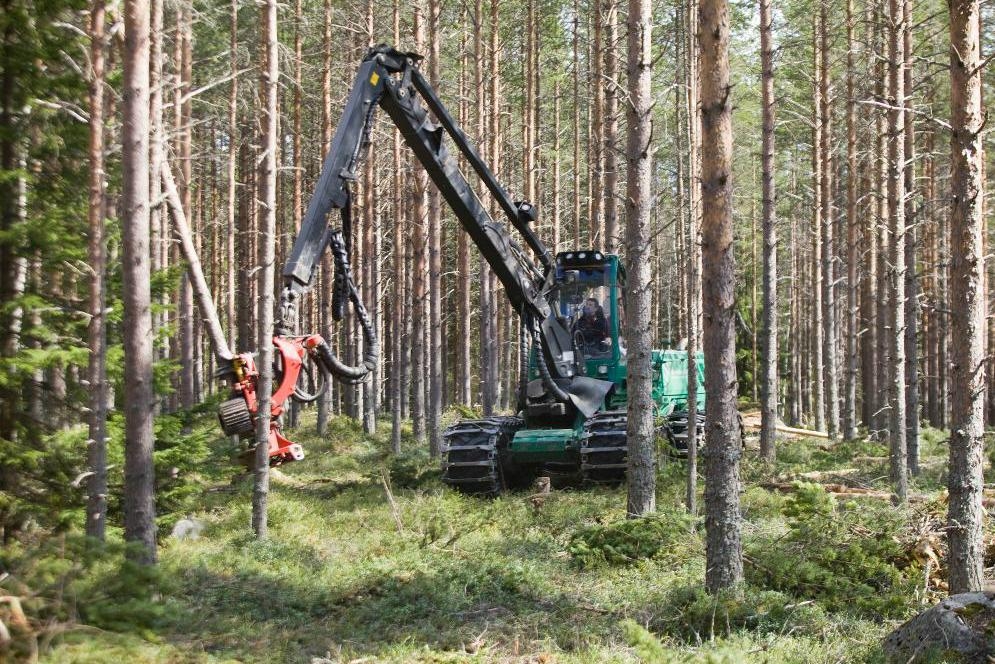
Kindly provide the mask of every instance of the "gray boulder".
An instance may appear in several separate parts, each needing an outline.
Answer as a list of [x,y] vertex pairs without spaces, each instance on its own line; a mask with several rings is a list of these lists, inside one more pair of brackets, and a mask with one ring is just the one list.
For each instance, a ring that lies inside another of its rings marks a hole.
[[887,663],[915,664],[930,662],[957,662],[987,664],[995,655],[995,592],[984,591],[959,594],[951,596],[903,624],[886,637],[883,646]]

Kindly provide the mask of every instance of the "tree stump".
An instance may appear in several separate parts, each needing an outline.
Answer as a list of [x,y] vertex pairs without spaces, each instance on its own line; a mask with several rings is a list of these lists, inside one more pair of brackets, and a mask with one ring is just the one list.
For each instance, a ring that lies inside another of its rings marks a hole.
[[995,592],[984,591],[954,595],[906,622],[886,637],[883,645],[887,662],[909,664],[934,661],[950,661],[988,663],[995,654]]

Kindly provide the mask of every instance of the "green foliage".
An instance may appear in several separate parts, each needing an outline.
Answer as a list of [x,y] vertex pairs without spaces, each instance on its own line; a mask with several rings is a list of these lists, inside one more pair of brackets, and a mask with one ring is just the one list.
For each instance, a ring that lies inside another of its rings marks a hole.
[[59,532],[64,532],[74,525],[82,526],[81,495],[76,479],[85,461],[87,430],[83,427],[73,427],[46,436],[36,445],[27,445],[0,439],[0,456],[4,461],[4,466],[15,480],[8,482],[0,492],[0,521],[15,530],[28,523]]
[[706,664],[735,664],[742,661],[741,657],[742,653],[737,652],[729,653],[721,651],[705,653],[701,655],[685,654],[665,648],[661,642],[647,629],[632,620],[624,620],[619,624],[628,643],[634,650],[640,661],[649,664],[681,664],[685,663]]
[[155,421],[155,443],[154,460],[156,471],[156,506],[158,527],[167,533],[174,523],[188,513],[196,511],[202,502],[203,493],[208,483],[229,473],[233,469],[230,445],[225,439],[219,439],[215,421],[197,416],[198,411],[213,410],[215,405],[212,401],[200,406],[192,412],[179,412],[158,417]]
[[909,612],[909,598],[914,592],[917,569],[910,565],[900,538],[904,522],[901,512],[886,506],[848,504],[841,506],[818,485],[798,482],[794,496],[786,502],[783,512],[787,518],[788,532],[778,540],[755,542],[746,552],[746,575],[751,584],[787,593],[798,599],[814,599],[827,610],[847,612],[876,617],[901,618]]
[[61,535],[53,537],[45,536],[25,544],[16,542],[0,549],[0,568],[10,576],[2,583],[5,589],[28,599],[24,603],[25,611],[34,622],[83,622],[89,625],[121,632],[135,632],[150,638],[175,612],[175,607],[156,599],[163,589],[163,580],[157,567],[139,565],[127,559],[128,547],[116,539],[105,544],[77,535]]
[[655,636],[642,626],[630,619],[626,619],[619,624],[629,644],[635,651],[641,661],[654,664],[672,661],[666,650]]
[[826,624],[826,616],[820,607],[812,603],[799,603],[784,593],[768,590],[761,590],[746,584],[711,596],[699,585],[675,588],[666,598],[667,609],[655,626],[675,639],[692,643],[699,643],[719,637],[727,637],[740,630],[748,630],[756,634],[774,634],[797,630],[811,633]]
[[576,566],[584,570],[602,566],[624,565],[652,558],[664,557],[683,559],[700,551],[700,541],[692,531],[692,520],[684,511],[677,510],[661,511],[649,516],[582,528],[571,537],[568,549]]
[[392,487],[411,489],[422,487],[438,482],[441,476],[441,469],[438,461],[430,457],[427,451],[423,449],[420,453],[415,451],[399,456],[391,458],[387,467]]

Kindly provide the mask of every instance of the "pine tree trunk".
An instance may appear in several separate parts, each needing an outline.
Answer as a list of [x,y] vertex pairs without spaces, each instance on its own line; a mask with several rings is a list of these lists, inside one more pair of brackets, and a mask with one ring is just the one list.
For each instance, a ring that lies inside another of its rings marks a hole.
[[889,336],[890,400],[889,417],[891,461],[891,478],[899,503],[907,500],[907,461],[905,371],[905,179],[905,152],[904,135],[906,118],[903,108],[905,103],[903,25],[900,0],[890,0],[889,69],[889,128],[888,135],[889,157],[888,164],[889,256],[891,264],[889,275],[890,288],[889,311],[890,332]]
[[815,12],[813,18],[812,42],[813,46],[813,83],[812,172],[813,199],[812,204],[812,295],[811,304],[813,316],[809,319],[811,323],[811,391],[815,428],[820,431],[826,431],[826,419],[825,378],[826,370],[824,308],[824,271],[822,267],[823,221],[824,208],[823,199],[827,194],[823,189],[824,179],[822,174],[825,163],[822,155],[824,147],[822,138],[825,127],[823,119],[824,107],[822,101],[822,13]]
[[[889,179],[889,147],[888,134],[889,130],[887,112],[878,112],[875,134],[878,138],[876,180],[874,190],[879,193],[876,220],[876,279],[872,282],[876,290],[876,320],[874,330],[876,346],[874,363],[876,395],[873,429],[879,439],[885,439],[889,428],[891,365],[888,336],[890,304],[889,261],[888,239],[890,226],[889,205],[887,190]],[[876,91],[879,99],[885,99],[889,92],[886,44],[884,25],[886,18],[882,3],[877,3],[874,16],[877,28],[876,45],[879,49],[876,60]]]
[[89,479],[85,529],[88,536],[103,541],[105,536],[107,509],[107,472],[106,425],[107,413],[105,287],[106,256],[104,242],[104,189],[106,181],[104,166],[104,124],[103,107],[105,64],[105,5],[103,0],[93,0],[90,11],[90,57],[91,70],[89,80],[89,142],[88,259],[92,273],[90,284],[90,319],[88,333],[90,352],[88,376],[89,386],[89,436],[87,452],[87,466],[92,474]]
[[980,59],[980,10],[978,0],[953,0],[950,4],[950,75],[952,154],[951,266],[950,271],[951,335],[954,340],[951,367],[951,431],[948,487],[949,493],[948,530],[949,556],[948,563],[950,593],[958,593],[981,590],[983,581],[982,493],[983,487],[983,415],[985,304],[983,286],[983,145],[980,133],[984,123],[982,107],[982,74]]
[[847,34],[847,206],[846,218],[847,238],[847,305],[846,328],[846,368],[842,422],[842,433],[844,440],[853,440],[857,437],[856,403],[857,399],[858,335],[858,277],[857,266],[860,251],[857,240],[858,219],[857,215],[858,185],[857,142],[854,51],[856,47],[854,33],[855,21],[853,13],[855,0],[847,0],[846,14]]
[[[429,445],[430,456],[436,457],[440,456],[442,445],[441,418],[443,407],[443,396],[444,378],[442,362],[443,358],[442,273],[442,227],[441,197],[438,189],[432,187],[429,203],[429,282],[430,305],[429,340],[429,400],[427,410]],[[428,7],[429,49],[429,77],[431,85],[438,90],[440,75],[441,44],[440,25],[441,0],[429,0]]]
[[760,441],[761,457],[769,464],[775,460],[775,431],[778,413],[778,360],[777,233],[775,217],[774,162],[774,144],[775,114],[771,0],[760,0],[761,75],[762,113],[762,175],[761,180],[763,251],[763,290],[761,389],[761,424]]
[[[457,296],[458,336],[456,340],[457,356],[457,372],[456,403],[467,406],[472,405],[472,353],[471,284],[471,263],[468,233],[457,231],[457,265],[458,277]],[[460,73],[460,126],[468,127],[470,122],[468,83],[469,37],[464,31]],[[480,17],[480,3],[475,1],[472,32],[479,33]],[[479,42],[479,36],[474,36],[474,50]],[[478,143],[482,135],[477,134]]]
[[[426,307],[427,301],[426,281],[427,225],[428,218],[427,203],[428,177],[423,167],[417,165],[412,179],[413,197],[411,210],[413,263],[412,290],[412,314],[413,332],[411,340],[412,402],[412,416],[413,434],[420,445],[426,441],[426,343],[427,339],[426,318],[432,312]],[[422,5],[423,0],[414,3],[414,21],[413,26],[416,52],[424,52],[425,41]]]
[[[331,0],[324,0],[323,7],[322,58],[322,98],[321,117],[322,145],[321,156],[325,157],[330,150],[332,137],[331,98],[332,72],[332,7]],[[327,251],[323,254],[320,266],[321,283],[325,286],[320,292],[320,325],[322,334],[331,336],[331,328],[332,322],[330,285],[333,279],[333,269],[331,252]],[[335,395],[338,390],[330,385],[318,402],[316,420],[316,429],[319,436],[325,435],[330,417],[335,405]],[[337,339],[328,338],[330,344],[337,344]]]
[[561,95],[560,80],[556,79],[554,83],[554,104],[553,115],[554,115],[551,174],[552,199],[551,212],[551,250],[554,255],[560,250],[561,234],[561,134]]
[[579,0],[573,1],[572,48],[572,75],[573,97],[572,129],[573,139],[573,213],[574,231],[573,246],[577,248],[581,247],[581,230],[582,226],[581,209],[581,179],[580,175],[581,153],[580,128],[581,117],[580,110],[580,63],[579,40]]
[[157,560],[154,491],[153,440],[153,407],[152,338],[149,242],[150,237],[149,186],[149,117],[150,13],[146,0],[127,0],[124,7],[125,37],[124,52],[122,162],[122,204],[123,210],[122,269],[124,316],[124,404],[125,426],[124,510],[125,540],[141,545],[131,553],[141,564],[154,564]]
[[237,225],[237,176],[238,151],[236,138],[238,134],[237,117],[238,82],[237,74],[238,58],[237,40],[238,34],[238,0],[231,0],[229,24],[230,35],[229,50],[231,84],[228,101],[228,150],[227,173],[227,276],[226,315],[230,345],[235,348],[237,337],[236,301],[240,296],[240,291],[236,279],[237,252],[236,247]]
[[[618,119],[618,13],[617,0],[606,0],[607,4],[604,18],[606,31],[605,47],[605,80],[602,84],[605,88],[603,161],[604,167],[604,197],[603,206],[606,253],[618,253],[619,239],[617,202],[617,189],[619,176],[617,163]],[[652,202],[647,202],[648,209],[652,209]]]
[[827,0],[820,0],[820,52],[822,63],[819,69],[820,102],[822,106],[820,117],[822,122],[820,155],[823,161],[820,173],[821,179],[820,189],[822,210],[821,219],[822,225],[821,264],[823,344],[822,351],[825,372],[823,376],[827,431],[832,440],[839,436],[840,413],[839,400],[837,327],[835,297],[835,262],[834,230],[835,224],[833,206],[834,199],[832,157],[832,113],[830,85],[830,57],[828,35]]
[[735,322],[735,289],[732,196],[732,134],[728,52],[729,36],[729,18],[726,0],[702,0],[700,7],[699,41],[701,50],[702,202],[703,303],[709,313],[704,319],[705,383],[708,405],[706,412],[706,587],[711,593],[733,586],[742,580],[743,570],[739,497],[740,485],[739,461],[741,454],[740,435],[736,405]]
[[[179,166],[179,180],[178,185],[186,218],[191,219],[191,171],[190,167],[191,139],[189,116],[190,104],[183,99],[190,88],[190,77],[191,41],[189,33],[190,9],[186,2],[181,2],[176,11],[175,54],[176,75],[173,108],[174,118],[175,152]],[[178,357],[180,369],[178,397],[180,407],[188,411],[196,404],[194,347],[196,343],[194,325],[194,308],[192,287],[185,270],[180,281],[180,287],[177,299],[178,345]]]
[[602,212],[603,193],[604,145],[603,133],[604,119],[604,49],[603,38],[604,16],[604,4],[611,0],[591,0],[590,8],[591,42],[590,70],[591,118],[588,126],[589,132],[589,234],[591,247],[605,250],[604,235],[604,220]]
[[252,508],[252,526],[258,540],[268,536],[269,448],[271,400],[273,380],[273,347],[275,269],[277,152],[278,148],[277,108],[279,87],[277,13],[277,0],[268,0],[260,9],[260,20],[266,46],[261,98],[264,103],[261,114],[263,152],[259,170],[259,217],[260,267],[258,279],[259,305],[257,333],[257,369],[259,373],[257,384],[256,446]]
[[627,71],[628,90],[627,125],[626,255],[628,270],[625,298],[627,313],[625,336],[628,344],[627,366],[628,402],[627,436],[628,446],[628,489],[627,512],[630,517],[644,515],[655,511],[655,451],[652,353],[653,349],[651,267],[652,148],[652,8],[650,0],[628,0]]
[[908,455],[908,471],[914,476],[919,474],[919,436],[920,420],[919,416],[920,400],[918,360],[918,321],[920,314],[916,254],[917,247],[916,210],[917,205],[915,167],[915,124],[912,112],[913,64],[911,25],[911,0],[902,0],[903,19],[904,87],[906,94],[905,104],[906,110],[903,136],[906,164],[904,170],[906,219],[905,224],[906,232],[904,253],[905,259],[905,334],[906,368],[905,372],[906,388],[906,435]]
[[[391,442],[392,452],[396,455],[401,453],[402,402],[407,398],[402,389],[402,372],[404,346],[405,256],[406,239],[404,221],[404,199],[403,195],[405,175],[402,171],[401,140],[400,133],[395,131],[393,135],[392,146],[393,162],[396,166],[393,176],[393,198],[392,202],[394,223],[393,251],[392,326],[392,344],[390,381],[392,417]],[[399,0],[392,0],[392,24],[394,43],[400,43],[400,13]]]
[[687,100],[686,107],[688,150],[688,166],[687,187],[688,211],[686,253],[687,360],[688,408],[689,425],[687,430],[688,464],[686,480],[686,503],[689,514],[697,515],[698,451],[699,444],[696,421],[698,409],[697,398],[699,380],[696,360],[701,332],[699,324],[701,299],[700,224],[699,216],[701,196],[700,165],[698,161],[701,144],[700,123],[698,119],[699,100],[698,96],[699,56],[697,0],[692,0],[687,7],[685,57],[687,84]]
[[[164,54],[163,49],[164,35],[164,0],[151,0],[150,15],[150,201],[158,201],[161,197],[161,170],[165,161],[165,148],[166,144],[163,101],[164,89]],[[150,211],[151,245],[151,268],[154,273],[169,269],[170,243],[165,212],[162,206],[152,205]],[[154,331],[170,325],[168,307],[169,295],[164,288],[157,301],[160,311],[152,313],[152,323]],[[167,339],[160,349],[153,347],[154,359],[170,359],[171,340]],[[160,397],[156,409],[161,409],[170,397]]]

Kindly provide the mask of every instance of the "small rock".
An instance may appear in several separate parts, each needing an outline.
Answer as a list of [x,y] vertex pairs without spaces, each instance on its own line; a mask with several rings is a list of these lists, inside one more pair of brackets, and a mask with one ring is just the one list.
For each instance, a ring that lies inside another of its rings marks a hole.
[[180,540],[190,539],[195,540],[199,538],[204,528],[204,524],[200,521],[189,517],[176,521],[171,533],[171,537]]
[[975,662],[986,664],[995,653],[995,592],[984,591],[954,595],[906,622],[886,637],[883,646],[887,662],[915,664],[920,662],[943,661]]

